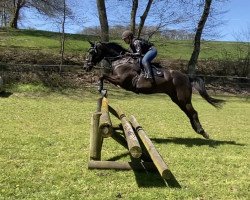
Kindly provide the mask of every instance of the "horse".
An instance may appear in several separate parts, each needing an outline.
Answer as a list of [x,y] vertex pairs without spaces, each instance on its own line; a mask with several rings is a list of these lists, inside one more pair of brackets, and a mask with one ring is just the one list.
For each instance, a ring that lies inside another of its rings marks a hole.
[[[195,132],[201,135],[206,139],[209,139],[209,135],[203,128],[198,117],[198,113],[194,108],[191,101],[193,88],[195,88],[199,93],[208,103],[217,108],[221,108],[224,100],[214,98],[209,95],[206,90],[204,81],[201,77],[195,76],[192,77],[180,72],[180,71],[168,69],[163,67],[161,69],[159,63],[157,70],[155,67],[153,81],[150,81],[143,76],[141,72],[142,70],[137,58],[133,58],[127,54],[128,51],[119,44],[111,42],[110,43],[98,42],[94,43],[89,41],[90,45],[91,45],[86,56],[86,60],[84,64],[84,69],[89,72],[94,66],[101,62],[108,63],[108,66],[104,66],[105,70],[99,77],[99,85],[98,89],[101,94],[104,91],[103,86],[104,79],[111,83],[124,89],[137,93],[149,94],[158,93],[163,93],[168,95],[174,103],[178,105],[180,109],[184,112],[189,119],[192,127]],[[158,65],[153,63],[154,66]]]

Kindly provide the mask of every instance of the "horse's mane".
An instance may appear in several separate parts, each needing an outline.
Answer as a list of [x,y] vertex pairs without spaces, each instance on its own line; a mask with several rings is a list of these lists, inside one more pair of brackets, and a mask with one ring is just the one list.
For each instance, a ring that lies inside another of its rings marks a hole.
[[101,43],[103,44],[109,49],[111,49],[117,53],[118,55],[123,54],[126,52],[128,52],[128,50],[127,50],[120,45],[114,42],[111,42],[107,43]]

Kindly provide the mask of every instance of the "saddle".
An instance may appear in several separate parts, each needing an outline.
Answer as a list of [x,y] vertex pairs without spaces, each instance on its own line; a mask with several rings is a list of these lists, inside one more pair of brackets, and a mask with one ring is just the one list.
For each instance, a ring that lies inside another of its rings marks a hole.
[[[162,70],[160,69],[162,68],[159,63],[150,63],[152,71],[152,75],[160,77],[163,77],[164,75]],[[144,69],[143,65],[141,63],[140,66]]]
[[[144,71],[144,65],[143,67],[141,60],[142,62],[142,58],[140,57],[141,58],[132,57],[128,56],[130,57],[125,57],[121,59],[115,61],[114,65],[121,64],[129,63],[131,64],[135,64],[139,65],[140,70],[143,71]],[[150,63],[152,71],[152,75],[160,77],[163,77],[164,76],[163,71],[161,68],[162,68],[159,63]]]

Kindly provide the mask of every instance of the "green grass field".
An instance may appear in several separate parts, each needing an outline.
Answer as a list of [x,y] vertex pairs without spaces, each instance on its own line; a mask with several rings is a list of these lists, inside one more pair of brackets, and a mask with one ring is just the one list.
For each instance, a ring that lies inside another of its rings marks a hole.
[[[60,51],[60,34],[51,32],[32,30],[22,30],[0,29],[0,48],[2,51],[11,50],[15,49],[15,51],[40,51],[45,53],[54,54],[58,54]],[[154,38],[153,37],[152,41],[158,49],[159,55],[157,56],[161,59],[180,59],[189,60],[191,54],[193,49],[193,45],[192,41],[172,41],[164,39]],[[200,59],[211,59],[224,58],[226,52],[230,54],[232,58],[238,58],[238,53],[237,49],[240,48],[246,52],[249,44],[245,43],[227,42],[214,42],[202,41]],[[76,34],[67,34],[66,38],[65,49],[65,54],[77,54],[84,55],[90,46],[88,40],[94,41],[98,41],[101,39],[96,37]],[[121,44],[127,48],[124,42],[120,39],[113,39],[111,40]]]
[[[149,173],[149,174],[130,171],[100,170],[87,170],[89,147],[90,121],[92,112],[96,110],[96,101],[99,96],[96,91],[90,88],[79,90],[66,90],[59,92],[53,92],[41,86],[20,85],[10,90],[13,94],[7,98],[0,97],[0,199],[85,199],[107,200],[114,199],[195,199],[199,200],[216,199],[249,199],[250,180],[249,176],[250,110],[250,102],[248,98],[227,96],[219,97],[228,100],[223,109],[217,110],[211,106],[197,95],[193,95],[193,103],[199,114],[201,122],[212,138],[211,140],[205,140],[193,131],[186,116],[176,107],[166,95],[136,95],[120,89],[109,88],[109,103],[114,107],[120,106],[128,116],[134,115],[147,132],[152,141],[170,168],[182,188],[174,188],[164,185],[158,174]],[[120,146],[111,139],[105,139],[102,154],[102,160],[108,160],[120,155],[119,161],[130,161],[127,150]],[[114,120],[115,126],[118,121]]]

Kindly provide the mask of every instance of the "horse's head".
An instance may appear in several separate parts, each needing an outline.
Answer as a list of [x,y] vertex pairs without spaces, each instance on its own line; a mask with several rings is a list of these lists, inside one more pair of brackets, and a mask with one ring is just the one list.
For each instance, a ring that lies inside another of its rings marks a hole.
[[84,67],[84,68],[86,71],[90,71],[93,67],[103,59],[105,55],[104,48],[102,44],[103,43],[97,42],[99,43],[94,43],[89,41],[89,42],[91,45],[91,46],[88,51],[88,53],[86,57],[86,61]]
[[88,51],[88,55],[86,57],[86,61],[84,66],[84,70],[89,71],[98,63],[105,57],[115,57],[121,55],[119,54],[124,54],[127,50],[115,43],[103,43],[99,42],[95,43],[89,41],[89,42],[91,45],[91,46]]

